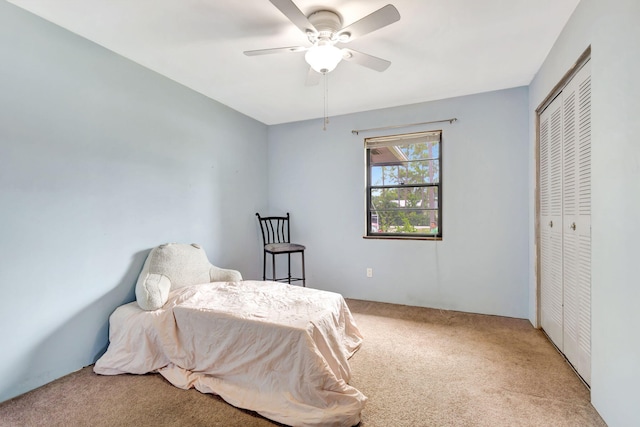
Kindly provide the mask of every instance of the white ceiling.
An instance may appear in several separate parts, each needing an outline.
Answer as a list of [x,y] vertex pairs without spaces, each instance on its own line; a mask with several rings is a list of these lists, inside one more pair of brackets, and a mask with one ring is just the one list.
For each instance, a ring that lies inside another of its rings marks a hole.
[[[8,0],[12,3],[266,124],[275,124],[323,117],[324,85],[304,86],[308,69],[303,52],[248,57],[242,51],[295,45],[310,46],[305,36],[275,7],[267,0]],[[319,9],[339,11],[346,26],[391,2],[401,14],[400,21],[352,41],[348,47],[391,61],[392,65],[382,73],[343,60],[328,76],[329,114],[336,115],[421,102],[526,85],[530,83],[579,0],[294,0],[299,9],[307,15]]]

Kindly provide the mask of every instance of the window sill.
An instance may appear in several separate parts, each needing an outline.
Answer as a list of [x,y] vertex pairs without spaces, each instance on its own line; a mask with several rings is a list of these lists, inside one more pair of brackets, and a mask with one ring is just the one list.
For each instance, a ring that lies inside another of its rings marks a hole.
[[442,241],[442,237],[438,237],[416,236],[370,236],[365,235],[362,239],[373,240],[410,240],[433,241]]

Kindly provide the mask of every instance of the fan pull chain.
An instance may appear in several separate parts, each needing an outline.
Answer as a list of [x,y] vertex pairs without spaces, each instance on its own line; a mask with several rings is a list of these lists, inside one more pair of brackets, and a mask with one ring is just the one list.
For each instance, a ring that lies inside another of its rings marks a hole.
[[324,87],[324,114],[323,125],[323,129],[325,132],[329,123],[328,110],[328,73],[324,72],[326,73],[323,73]]

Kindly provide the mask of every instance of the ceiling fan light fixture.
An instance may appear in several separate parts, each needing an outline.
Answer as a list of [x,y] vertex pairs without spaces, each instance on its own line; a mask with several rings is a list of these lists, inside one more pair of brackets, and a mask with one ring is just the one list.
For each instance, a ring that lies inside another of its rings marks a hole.
[[308,49],[305,55],[305,60],[311,67],[315,71],[322,74],[330,72],[334,69],[343,58],[342,51],[330,43],[324,44],[317,44]]

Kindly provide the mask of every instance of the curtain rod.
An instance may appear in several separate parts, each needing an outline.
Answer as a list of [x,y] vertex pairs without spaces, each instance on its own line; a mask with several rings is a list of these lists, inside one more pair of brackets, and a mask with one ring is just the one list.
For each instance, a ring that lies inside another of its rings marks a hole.
[[449,118],[451,119],[440,120],[425,122],[408,124],[382,127],[366,129],[354,130],[351,131],[352,134],[357,135],[361,132],[375,131],[382,130],[394,129],[421,125],[439,123],[448,122],[451,124],[459,119],[456,118]]

